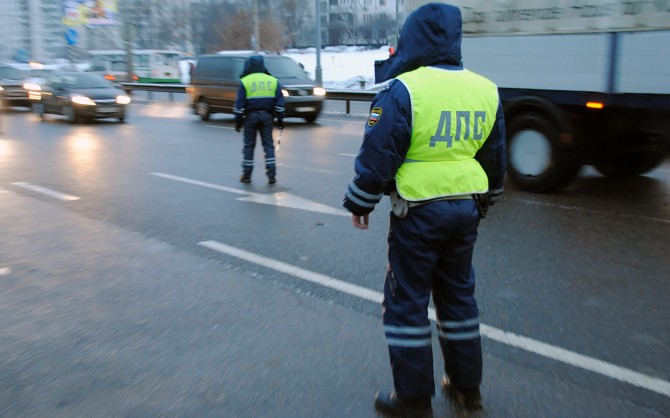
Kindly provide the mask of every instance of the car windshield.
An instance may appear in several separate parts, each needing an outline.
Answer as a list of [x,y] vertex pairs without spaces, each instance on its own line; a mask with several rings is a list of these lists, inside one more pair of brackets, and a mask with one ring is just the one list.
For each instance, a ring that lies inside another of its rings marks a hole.
[[90,74],[82,73],[80,74],[68,74],[63,76],[63,83],[69,87],[79,88],[83,89],[106,88],[112,87],[114,86],[102,77],[95,74]]
[[0,66],[0,79],[16,80],[20,80],[24,78],[24,76],[22,72],[16,68],[4,66]]
[[306,77],[304,70],[294,61],[290,58],[286,57],[266,57],[265,62],[266,67],[272,76],[282,78],[299,78]]

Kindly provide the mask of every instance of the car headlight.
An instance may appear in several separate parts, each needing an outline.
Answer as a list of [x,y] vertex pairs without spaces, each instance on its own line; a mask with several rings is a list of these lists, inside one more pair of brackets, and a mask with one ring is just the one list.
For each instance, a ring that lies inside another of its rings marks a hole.
[[3,87],[0,86],[0,91],[3,91],[4,90]]
[[23,84],[23,88],[27,90],[40,91],[41,91],[41,86],[35,83],[27,82]]
[[89,98],[85,96],[77,95],[72,95],[71,98],[72,102],[77,104],[94,106],[96,105],[94,101]]
[[315,87],[313,91],[313,94],[316,96],[324,96],[326,95],[326,91],[324,88],[320,87]]
[[288,90],[282,89],[282,95],[285,97],[289,97],[289,94]]
[[116,97],[116,103],[119,104],[125,105],[130,103],[131,102],[131,98],[129,96],[125,95],[120,95]]

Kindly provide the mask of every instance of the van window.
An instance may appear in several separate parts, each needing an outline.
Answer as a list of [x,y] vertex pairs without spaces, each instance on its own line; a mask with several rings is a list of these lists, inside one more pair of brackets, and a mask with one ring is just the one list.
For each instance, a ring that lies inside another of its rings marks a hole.
[[266,57],[265,62],[266,67],[272,76],[280,78],[299,78],[306,77],[304,70],[294,61],[288,57]]

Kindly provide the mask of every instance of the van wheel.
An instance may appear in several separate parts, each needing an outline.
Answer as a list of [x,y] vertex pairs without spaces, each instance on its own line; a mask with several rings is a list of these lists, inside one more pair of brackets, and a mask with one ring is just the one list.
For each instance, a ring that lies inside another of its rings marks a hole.
[[511,180],[523,189],[532,192],[550,192],[567,184],[575,178],[581,166],[573,150],[560,143],[560,136],[559,129],[549,120],[540,113],[525,113],[513,118],[508,128],[508,172]]
[[200,99],[196,105],[196,111],[197,115],[199,115],[202,120],[205,121],[209,120],[209,119],[211,112],[209,106],[205,101],[201,100]]
[[305,115],[304,120],[308,123],[314,123],[316,120],[318,116],[318,114],[310,114],[306,116]]

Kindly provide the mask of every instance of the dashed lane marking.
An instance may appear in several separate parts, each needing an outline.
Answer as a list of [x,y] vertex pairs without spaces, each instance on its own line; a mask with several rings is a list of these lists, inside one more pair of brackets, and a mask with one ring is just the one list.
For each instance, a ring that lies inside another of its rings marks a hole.
[[79,197],[63,193],[50,189],[41,186],[35,185],[25,182],[13,182],[12,185],[28,190],[48,196],[54,198],[65,201],[69,201],[80,200]]
[[208,188],[238,194],[245,195],[245,197],[237,198],[237,200],[250,202],[274,206],[284,207],[341,216],[349,216],[348,212],[322,204],[284,192],[280,192],[265,194],[252,192],[228,187],[186,178],[163,173],[151,173],[151,175]]
[[[483,336],[498,342],[530,352],[586,370],[670,397],[670,382],[588,356],[490,326],[480,323],[480,331]],[[259,265],[326,287],[357,297],[377,303],[381,303],[383,297],[382,293],[289,264],[215,241],[200,241],[198,245]],[[429,308],[429,319],[436,321],[436,314],[434,308]]]

